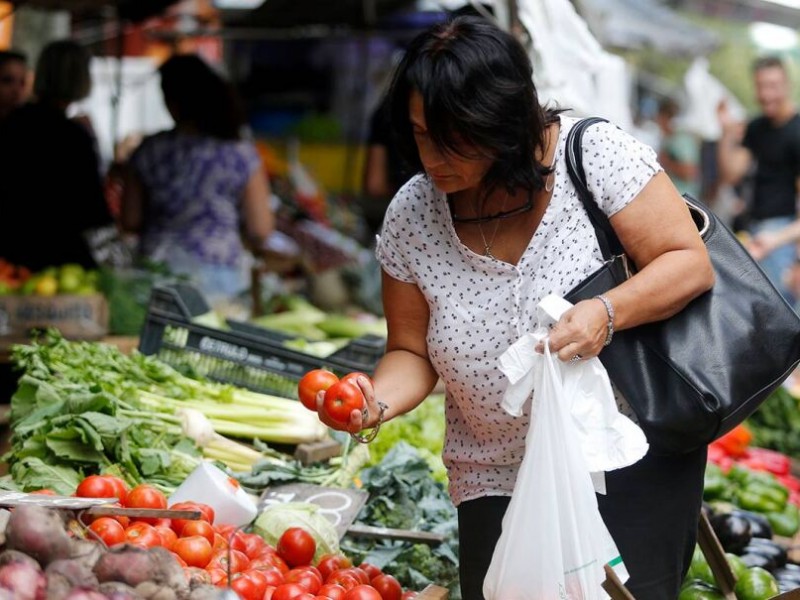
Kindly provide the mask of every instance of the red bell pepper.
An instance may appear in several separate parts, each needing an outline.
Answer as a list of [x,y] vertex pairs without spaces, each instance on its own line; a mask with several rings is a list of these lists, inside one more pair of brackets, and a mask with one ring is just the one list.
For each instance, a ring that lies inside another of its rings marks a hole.
[[747,458],[756,460],[764,465],[764,469],[776,475],[781,476],[789,474],[791,465],[789,457],[777,451],[767,449],[751,447],[747,452]]
[[791,491],[800,493],[800,481],[795,477],[791,475],[776,475],[777,480]]
[[744,424],[740,424],[732,430],[712,443],[718,445],[728,453],[731,457],[738,458],[744,456],[752,439],[752,434]]

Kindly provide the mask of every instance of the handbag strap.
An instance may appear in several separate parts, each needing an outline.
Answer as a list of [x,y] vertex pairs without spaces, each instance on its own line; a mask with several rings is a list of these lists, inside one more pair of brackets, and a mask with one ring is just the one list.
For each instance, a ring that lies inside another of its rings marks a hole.
[[594,124],[609,121],[598,117],[590,117],[578,121],[569,131],[566,142],[566,158],[568,174],[588,215],[595,232],[604,259],[610,260],[619,255],[624,254],[624,250],[605,213],[601,210],[588,186],[582,158],[582,140],[585,129]]

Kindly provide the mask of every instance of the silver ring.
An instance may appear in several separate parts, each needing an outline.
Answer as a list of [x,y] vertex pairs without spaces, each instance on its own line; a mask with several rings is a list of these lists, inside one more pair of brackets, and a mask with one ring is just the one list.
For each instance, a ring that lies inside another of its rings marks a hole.
[[574,363],[581,361],[583,357],[579,354],[575,354],[570,360],[569,362]]

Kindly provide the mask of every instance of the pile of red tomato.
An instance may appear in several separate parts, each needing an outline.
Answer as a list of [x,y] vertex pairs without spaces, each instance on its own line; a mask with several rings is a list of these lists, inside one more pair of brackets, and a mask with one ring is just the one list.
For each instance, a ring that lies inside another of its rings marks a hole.
[[[105,517],[95,518],[89,526],[90,531],[109,547],[124,543],[146,547],[161,546],[171,551],[177,560],[195,577],[221,587],[230,587],[244,600],[409,600],[417,595],[414,591],[404,591],[396,578],[367,563],[355,567],[345,555],[325,555],[313,566],[316,544],[312,535],[298,527],[288,528],[274,548],[258,535],[243,532],[231,526],[214,524],[214,509],[207,505],[197,502],[174,503],[169,509],[200,511],[200,520]],[[122,506],[132,508],[166,509],[168,504],[165,495],[152,486],[144,484],[131,489],[117,476],[88,476],[78,487],[74,495],[82,497],[117,497]]]

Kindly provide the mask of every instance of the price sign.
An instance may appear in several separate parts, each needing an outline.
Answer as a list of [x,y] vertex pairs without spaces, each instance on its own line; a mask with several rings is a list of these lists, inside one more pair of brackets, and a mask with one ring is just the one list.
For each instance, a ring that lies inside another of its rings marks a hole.
[[296,483],[267,488],[260,499],[259,504],[259,511],[272,505],[293,502],[303,502],[315,504],[320,508],[319,512],[331,521],[341,538],[347,531],[368,499],[368,493],[364,491],[351,489],[329,488],[311,484]]

